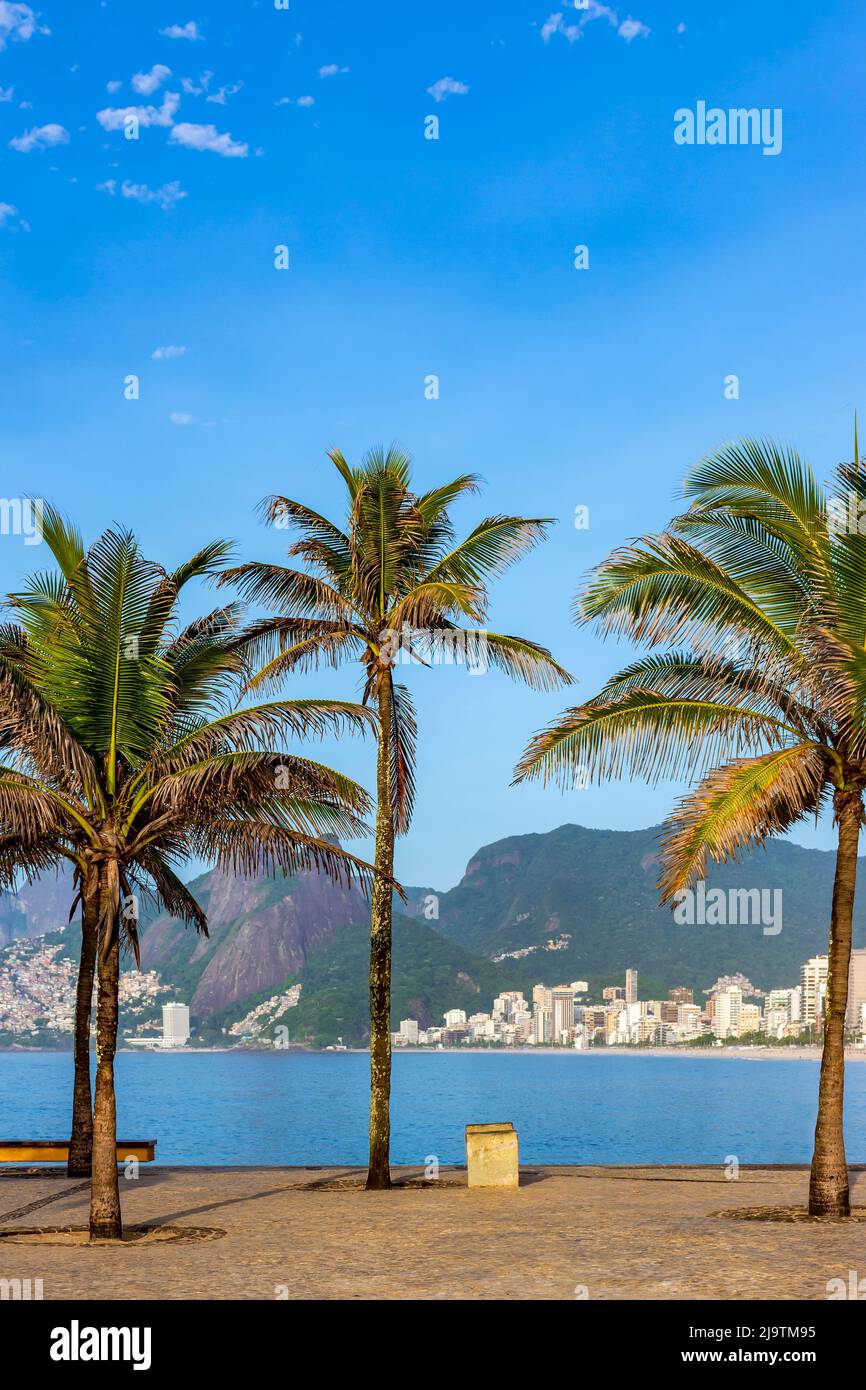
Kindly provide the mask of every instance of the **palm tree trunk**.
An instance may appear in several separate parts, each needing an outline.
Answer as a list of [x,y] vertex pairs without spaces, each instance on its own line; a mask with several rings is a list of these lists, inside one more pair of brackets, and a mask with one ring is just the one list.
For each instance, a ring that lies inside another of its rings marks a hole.
[[377,803],[374,863],[376,874],[371,894],[371,940],[369,986],[370,994],[370,1142],[367,1190],[383,1190],[391,1187],[389,1159],[390,1141],[390,1106],[391,1038],[390,1024],[394,834],[391,794],[392,693],[390,673],[384,673],[378,696],[380,725],[377,758]]
[[90,1064],[90,1040],[92,1005],[98,933],[99,895],[99,872],[95,869],[87,873],[81,888],[82,939],[75,1008],[73,1108],[67,1170],[68,1177],[89,1177],[91,1173],[93,1127]]
[[847,1007],[858,846],[863,806],[861,793],[856,790],[836,791],[834,808],[838,831],[837,858],[832,902],[824,1034],[814,1152],[812,1161],[809,1196],[809,1214],[815,1216],[846,1217],[850,1213],[848,1176],[844,1143],[843,1124],[845,1023]]
[[98,970],[96,1044],[97,1058],[93,1123],[93,1149],[90,1210],[90,1239],[122,1239],[122,1225],[116,1155],[116,1108],[114,1068],[118,1022],[119,961],[120,949],[117,914],[116,866],[110,863],[106,866],[108,883],[103,883],[101,898],[101,935]]

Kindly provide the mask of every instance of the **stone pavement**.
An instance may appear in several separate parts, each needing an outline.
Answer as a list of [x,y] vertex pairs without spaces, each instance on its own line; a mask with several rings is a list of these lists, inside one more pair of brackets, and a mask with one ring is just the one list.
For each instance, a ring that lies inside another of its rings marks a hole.
[[[716,1213],[733,1208],[805,1206],[809,1179],[806,1169],[744,1169],[730,1182],[720,1168],[523,1167],[519,1191],[469,1191],[463,1169],[443,1169],[439,1183],[419,1187],[420,1170],[394,1169],[400,1185],[389,1193],[365,1193],[360,1170],[340,1169],[153,1167],[142,1167],[137,1181],[121,1179],[125,1222],[215,1229],[226,1233],[219,1239],[92,1247],[33,1246],[0,1241],[0,1279],[42,1278],[45,1299],[572,1299],[582,1294],[592,1299],[826,1299],[828,1279],[866,1276],[866,1225],[858,1221],[835,1223],[725,1219]],[[87,1190],[78,1179],[0,1174],[0,1230],[87,1224]],[[852,1174],[853,1200],[866,1208],[866,1171]]]

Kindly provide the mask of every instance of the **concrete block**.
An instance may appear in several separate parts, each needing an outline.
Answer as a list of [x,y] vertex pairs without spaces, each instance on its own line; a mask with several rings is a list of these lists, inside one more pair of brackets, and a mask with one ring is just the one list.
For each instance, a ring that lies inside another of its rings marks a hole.
[[466,1125],[466,1141],[468,1184],[470,1188],[496,1188],[515,1189],[519,1186],[518,1136],[511,1122],[499,1123]]

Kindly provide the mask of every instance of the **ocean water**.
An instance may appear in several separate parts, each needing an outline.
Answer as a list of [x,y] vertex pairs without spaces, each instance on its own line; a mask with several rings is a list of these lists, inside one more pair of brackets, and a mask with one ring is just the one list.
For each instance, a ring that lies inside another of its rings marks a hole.
[[[518,1127],[521,1161],[559,1163],[721,1163],[732,1153],[742,1162],[809,1162],[818,1082],[818,1060],[621,1055],[446,1053],[398,1054],[393,1061],[392,1156],[395,1163],[424,1164],[432,1154],[444,1163],[464,1162],[464,1124],[508,1120]],[[363,1164],[367,1154],[368,1057],[359,1053],[193,1053],[122,1054],[118,1057],[119,1137],[132,1140],[157,1138],[157,1160],[175,1164]],[[72,1073],[72,1054],[0,1053],[0,1139],[67,1137]],[[853,1062],[846,1070],[846,1132],[849,1161],[866,1161],[866,1062]]]

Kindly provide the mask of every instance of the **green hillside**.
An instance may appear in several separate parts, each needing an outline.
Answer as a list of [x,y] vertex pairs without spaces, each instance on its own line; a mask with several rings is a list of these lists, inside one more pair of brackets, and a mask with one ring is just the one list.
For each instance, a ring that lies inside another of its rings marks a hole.
[[[395,914],[392,1025],[395,1030],[401,1018],[413,1017],[423,1026],[434,1022],[440,1025],[446,1008],[489,1011],[493,998],[503,985],[500,971],[485,960],[440,937],[425,924]],[[300,1003],[284,1017],[293,1041],[307,1040],[315,1044],[332,1043],[341,1035],[346,1044],[366,1042],[368,1030],[369,925],[365,922],[345,929],[333,943],[313,956],[301,976],[303,987]]]
[[[532,978],[546,982],[605,976],[619,980],[628,965],[667,988],[678,983],[705,990],[719,975],[742,970],[761,989],[798,983],[802,961],[826,948],[835,855],[779,841],[744,857],[743,862],[711,867],[707,886],[728,889],[768,888],[781,890],[782,930],[776,935],[764,935],[761,925],[679,925],[669,909],[659,907],[656,888],[659,828],[630,832],[595,830],[566,824],[549,834],[511,837],[483,848],[473,857],[459,886],[439,896],[439,920],[429,923],[447,939],[488,958],[506,951],[536,946],[563,933],[571,937],[567,950],[550,953],[539,950],[512,965],[514,977],[523,980],[526,964]],[[860,891],[855,917],[855,944],[866,944],[866,894]]]

